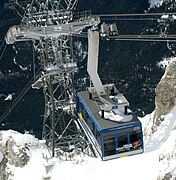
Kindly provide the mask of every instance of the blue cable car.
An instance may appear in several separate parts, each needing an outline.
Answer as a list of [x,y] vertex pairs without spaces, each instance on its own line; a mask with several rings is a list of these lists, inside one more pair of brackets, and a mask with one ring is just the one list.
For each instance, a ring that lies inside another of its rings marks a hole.
[[124,113],[119,112],[122,105],[127,102],[124,96],[116,91],[114,94],[114,88],[111,84],[110,86],[104,88],[113,89],[113,94],[111,89],[110,94],[111,100],[115,102],[117,98],[119,101],[111,110],[107,111],[103,110],[102,112],[101,108],[103,104],[100,100],[98,96],[94,95],[88,91],[82,91],[77,93],[77,98],[76,109],[78,117],[78,121],[82,127],[86,135],[96,151],[103,160],[107,160],[115,158],[121,157],[138,154],[143,152],[143,138],[141,122],[139,120],[130,109],[126,106],[124,106]]
[[98,74],[98,64],[99,42],[99,32],[90,30],[88,32],[88,54],[87,71],[94,86],[89,87],[87,91],[82,91],[77,93],[76,101],[76,105],[77,117],[78,121],[85,133],[89,141],[100,156],[104,160],[127,156],[142,153],[143,151],[143,138],[141,122],[139,120],[129,108],[129,104],[125,97],[117,90],[114,84],[103,85],[100,78]]

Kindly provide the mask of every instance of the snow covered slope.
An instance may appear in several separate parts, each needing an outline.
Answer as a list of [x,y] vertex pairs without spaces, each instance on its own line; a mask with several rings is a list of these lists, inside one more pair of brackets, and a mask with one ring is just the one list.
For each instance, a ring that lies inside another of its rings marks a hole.
[[[0,131],[0,180],[59,180],[71,180],[110,179],[108,178],[123,180],[130,180],[128,179],[137,180],[176,180],[176,105],[169,109],[170,113],[160,114],[159,119],[155,118],[157,111],[140,119],[143,125],[144,144],[145,150],[143,154],[106,161],[102,161],[98,158],[89,157],[80,153],[73,152],[64,154],[68,161],[63,161],[62,157],[49,159],[50,155],[44,141],[41,141],[29,134],[21,134],[15,131],[10,130],[8,131]],[[168,73],[171,77],[175,77],[175,65],[176,59],[173,59],[166,68],[166,72],[160,82],[161,85],[164,77],[168,77]],[[167,81],[170,85],[173,84],[173,89],[175,86],[175,78],[169,78],[173,81]],[[174,97],[167,101],[175,101]],[[161,105],[160,103],[156,103],[156,107]],[[158,95],[158,91],[156,91],[156,96]],[[163,87],[159,91],[163,91]],[[166,93],[162,96],[166,97]]]
[[[143,154],[117,159],[106,161],[102,161],[97,158],[88,157],[84,155],[77,155],[73,157],[71,161],[63,161],[59,159],[49,159],[47,158],[49,155],[46,147],[43,142],[38,140],[31,135],[27,134],[22,134],[12,131],[1,131],[1,139],[0,143],[3,145],[10,135],[14,139],[18,147],[20,146],[23,147],[27,146],[30,159],[28,163],[23,167],[16,167],[8,163],[6,167],[6,171],[10,173],[9,179],[18,180],[38,180],[47,179],[47,177],[51,177],[51,180],[70,180],[68,179],[76,180],[80,180],[84,179],[88,180],[93,179],[109,179],[109,178],[126,180],[130,179],[139,180],[155,180],[166,179],[167,176],[170,180],[176,178],[176,120],[175,122],[176,106],[169,114],[165,116],[163,121],[156,132],[152,136],[150,130],[153,122],[152,120],[153,114],[148,115],[141,119],[143,126],[144,131],[145,151]],[[2,161],[2,154],[4,153],[0,153],[0,158]]]
[[[101,179],[105,180],[111,178],[121,180],[175,180],[176,178],[176,104],[171,103],[174,105],[165,114],[159,113],[160,117],[156,118],[156,111],[151,114],[140,119],[143,125],[144,145],[145,150],[143,154],[106,161],[102,161],[98,158],[89,157],[78,152],[64,153],[64,154],[68,161],[63,160],[62,157],[49,159],[50,155],[44,141],[39,140],[30,134],[21,134],[15,131],[10,130],[6,131],[0,131],[0,180],[71,180],[80,180]],[[170,85],[172,84],[175,89],[175,77],[176,59],[173,59],[166,68],[166,72],[160,82],[160,85],[165,77],[172,77],[170,81],[166,80]],[[175,102],[175,96],[172,98],[165,98],[170,102]],[[156,107],[161,105],[160,103],[156,103]],[[168,90],[164,88],[160,88],[159,92],[164,89]],[[166,97],[166,93],[164,93],[162,97]],[[156,96],[158,95],[158,91],[156,91]]]

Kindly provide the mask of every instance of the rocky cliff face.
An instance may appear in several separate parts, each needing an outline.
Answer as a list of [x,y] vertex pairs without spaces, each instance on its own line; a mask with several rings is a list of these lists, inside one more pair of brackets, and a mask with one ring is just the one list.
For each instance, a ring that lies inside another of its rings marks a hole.
[[156,88],[155,106],[155,110],[154,121],[153,129],[155,132],[156,127],[160,125],[160,124],[164,119],[164,115],[168,114],[173,108],[176,104],[176,58],[175,58],[167,65],[165,73]]
[[0,180],[6,180],[7,178],[7,174],[5,170],[6,170],[6,168],[7,158],[4,156],[3,155],[1,152],[2,156],[2,158],[0,162]]
[[[14,169],[11,167],[21,167],[21,168],[28,164],[28,163],[30,159],[29,147],[35,145],[39,142],[31,135],[28,134],[26,135],[29,139],[29,140],[25,139],[27,138],[22,139],[22,140],[20,139],[24,144],[19,143],[13,139],[19,139],[15,137],[20,135],[19,134],[14,132],[15,131],[10,131],[10,134],[12,135],[8,135],[6,138],[2,137],[2,133],[0,133],[0,180],[9,180],[13,179],[13,173],[11,169]],[[31,139],[33,142],[29,141]],[[32,139],[32,138],[29,137],[32,137],[34,138]],[[25,135],[22,136],[26,137],[25,136]],[[34,141],[34,139],[35,140],[35,144]]]

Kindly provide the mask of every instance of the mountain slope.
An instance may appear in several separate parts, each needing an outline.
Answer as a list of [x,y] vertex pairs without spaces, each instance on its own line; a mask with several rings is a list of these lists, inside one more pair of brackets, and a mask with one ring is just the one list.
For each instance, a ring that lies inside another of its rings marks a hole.
[[[74,180],[91,179],[103,179],[114,178],[126,180],[130,179],[141,180],[174,180],[176,177],[176,123],[175,119],[176,111],[176,106],[168,107],[169,112],[164,114],[158,112],[157,106],[161,106],[162,105],[156,102],[156,109],[153,113],[142,118],[140,118],[143,126],[144,144],[144,153],[139,155],[105,161],[101,161],[101,159],[90,157],[81,153],[82,152],[75,151],[68,153],[61,153],[59,157],[49,159],[50,155],[44,141],[40,141],[30,134],[21,134],[12,130],[0,132],[0,173],[2,180],[24,180],[22,179],[45,180],[48,178],[51,180],[58,180],[58,178],[64,180],[69,180],[70,178]],[[174,59],[167,65],[166,71],[159,84],[163,84],[163,79],[174,76],[176,59]],[[174,80],[172,77],[170,83],[171,85]],[[176,99],[170,99],[170,101],[176,101]],[[161,92],[157,90],[156,93]],[[160,117],[157,117],[159,113]]]
[[[51,176],[51,180],[55,180],[58,178],[66,180],[71,178],[76,180],[87,179],[96,179],[100,178],[107,179],[110,177],[115,179],[116,178],[125,179],[123,180],[132,179],[139,180],[143,179],[150,180],[172,179],[176,178],[176,123],[175,119],[176,111],[176,105],[168,106],[167,113],[159,112],[158,107],[161,107],[165,105],[159,103],[158,93],[165,90],[159,87],[159,85],[161,86],[164,80],[170,79],[169,84],[174,88],[175,88],[174,84],[175,70],[176,59],[172,59],[168,64],[164,74],[160,82],[157,87],[156,96],[156,106],[155,111],[151,114],[141,118],[142,126],[143,124],[144,145],[145,149],[143,154],[117,159],[106,161],[101,161],[100,159],[88,157],[84,155],[80,155],[76,154],[69,158],[69,154],[67,153],[68,161],[63,161],[60,159],[53,159],[49,160],[45,157],[49,156],[47,154],[46,147],[40,145],[34,152],[32,149],[33,156],[31,156],[31,165],[27,165],[25,170],[18,168],[16,171],[15,176],[16,180],[21,180],[27,174],[23,172],[30,172],[30,166],[35,167],[32,164],[36,164],[35,152],[37,152],[39,160],[38,161],[40,169],[36,172],[42,172],[43,177]],[[175,96],[168,101],[176,101]],[[45,171],[46,167],[51,167],[47,172]],[[38,178],[32,176],[29,178],[33,179]],[[162,107],[160,110],[162,111]],[[44,164],[45,168],[43,166]]]
[[[14,131],[0,131],[0,179],[5,180],[22,180],[26,179],[39,180],[45,179],[49,176],[51,180],[84,179],[106,179],[113,178],[126,180],[129,179],[159,180],[164,179],[176,179],[176,125],[175,121],[176,107],[174,107],[170,113],[163,115],[159,119],[155,119],[156,111],[151,114],[141,118],[143,124],[145,145],[145,150],[144,154],[118,159],[103,162],[99,159],[86,156],[82,154],[65,154],[67,161],[63,161],[61,157],[57,159],[48,159],[49,155],[48,151],[43,141],[40,141],[31,135],[25,133],[24,135]],[[104,82],[112,81],[116,83],[121,91],[125,93],[132,104],[139,105],[140,108],[150,107],[150,112],[154,107],[154,100],[155,88],[161,76],[164,72],[163,68],[157,66],[162,59],[175,55],[175,48],[173,44],[167,43],[148,43],[144,45],[144,43],[119,43],[110,42],[102,48],[104,50],[100,57],[104,60],[99,63],[101,68],[100,73],[103,78]],[[9,117],[10,120],[6,121],[0,129],[8,129],[12,127],[19,131],[30,130],[41,132],[42,112],[42,98],[36,100],[41,92],[37,92],[31,91],[27,98],[24,98],[22,102],[15,110],[16,112]],[[18,94],[18,90],[15,85],[22,81],[24,85],[32,76],[32,69],[29,68],[25,73],[15,73],[19,67],[14,66],[13,61],[13,56],[10,57],[6,55],[0,68],[1,86],[5,88],[0,90],[1,100],[1,111],[7,108],[11,101],[4,101],[8,94],[14,93]],[[135,9],[131,4],[133,1],[130,0],[128,6],[124,7],[125,0],[119,4],[118,8],[122,7],[132,12],[143,12],[147,6]],[[113,7],[109,5],[107,11],[111,10],[115,12],[117,6]],[[105,8],[105,3],[108,7],[108,2],[96,1]],[[149,23],[149,30],[156,30],[154,25]],[[131,32],[131,30],[135,30],[134,26],[130,25],[131,27],[127,28],[127,32]],[[33,111],[31,103],[31,99],[37,108]],[[28,107],[28,115],[26,112],[24,104]],[[124,28],[120,22],[119,27],[123,30]],[[11,66],[7,63],[7,59],[11,61]],[[98,7],[94,5],[95,13]],[[143,106],[140,106],[143,102],[147,103]],[[36,109],[40,109],[40,113],[36,111]],[[20,54],[18,60],[22,59]],[[22,60],[22,64],[27,63]],[[24,113],[26,122],[24,122]],[[19,49],[24,46],[20,45]],[[134,5],[138,2],[134,1]],[[37,119],[41,119],[40,123]],[[170,1],[164,1],[169,3]],[[142,6],[142,3],[138,5]]]
[[[117,178],[126,180],[130,179],[141,180],[155,180],[158,178],[159,180],[164,179],[164,176],[173,177],[169,179],[174,179],[176,176],[176,142],[175,138],[176,134],[176,122],[174,117],[176,113],[176,106],[169,114],[165,116],[165,119],[158,128],[156,132],[153,134],[148,133],[148,130],[144,132],[145,147],[145,151],[143,154],[122,158],[106,161],[102,161],[97,158],[88,157],[84,155],[76,155],[71,158],[68,158],[68,161],[64,161],[58,158],[48,159],[49,155],[46,147],[42,141],[38,141],[37,139],[30,135],[23,135],[19,133],[12,131],[2,131],[1,134],[2,139],[0,142],[1,143],[8,139],[8,136],[11,136],[17,144],[24,148],[24,143],[28,148],[28,154],[30,158],[29,162],[23,167],[16,167],[13,165],[7,164],[6,171],[10,173],[9,179],[18,180],[31,179],[36,180],[42,180],[42,177],[46,177],[51,176],[51,180],[56,180],[60,179],[65,180],[69,180],[70,178],[74,180],[89,179],[107,179],[110,177],[114,179]],[[144,129],[149,129],[152,123],[152,114],[148,115],[141,119]]]

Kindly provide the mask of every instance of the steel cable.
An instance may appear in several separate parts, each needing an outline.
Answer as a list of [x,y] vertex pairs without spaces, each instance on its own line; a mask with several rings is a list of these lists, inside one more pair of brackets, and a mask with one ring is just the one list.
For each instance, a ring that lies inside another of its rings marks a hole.
[[[21,92],[12,103],[1,116],[0,118],[0,122],[1,124],[4,120],[16,106],[24,96],[29,90],[31,87],[33,83],[34,77],[28,82],[28,83],[25,87]],[[40,70],[38,70],[36,74],[35,80],[39,75]]]

